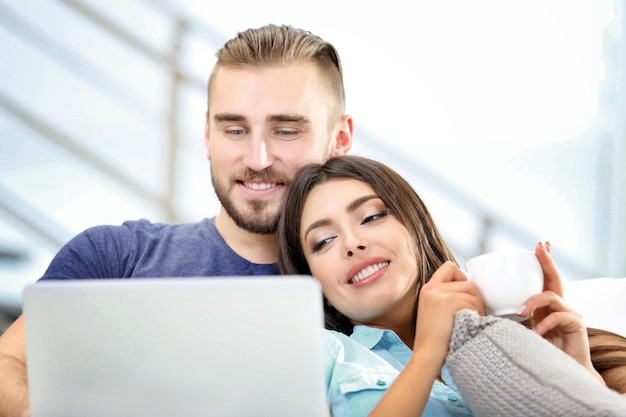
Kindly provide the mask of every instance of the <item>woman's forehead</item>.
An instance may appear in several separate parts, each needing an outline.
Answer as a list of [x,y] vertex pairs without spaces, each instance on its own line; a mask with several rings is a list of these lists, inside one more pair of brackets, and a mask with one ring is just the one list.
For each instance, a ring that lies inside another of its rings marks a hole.
[[350,178],[334,178],[315,186],[309,193],[305,201],[305,209],[309,206],[321,202],[326,205],[332,204],[331,197],[337,202],[345,203],[349,202],[363,195],[367,195],[376,194],[370,185],[361,180]]
[[340,178],[342,179],[332,179],[322,184],[317,185],[310,191],[305,200],[301,220],[301,228],[304,229],[310,224],[322,218],[330,218],[336,215],[345,213],[353,202],[364,196],[376,195],[372,187],[368,184],[360,180]]

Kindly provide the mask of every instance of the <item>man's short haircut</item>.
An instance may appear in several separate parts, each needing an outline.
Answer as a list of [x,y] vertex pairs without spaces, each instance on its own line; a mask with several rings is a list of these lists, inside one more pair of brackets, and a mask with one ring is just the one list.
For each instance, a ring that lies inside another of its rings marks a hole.
[[215,74],[222,67],[250,67],[254,68],[278,66],[284,66],[296,63],[312,62],[318,69],[323,81],[326,81],[329,97],[334,99],[334,105],[330,108],[329,120],[333,123],[341,118],[345,112],[345,94],[342,69],[339,54],[333,45],[308,31],[287,25],[269,25],[237,33],[237,36],[226,42],[222,48],[216,52],[217,61],[209,78],[208,87],[209,98]]

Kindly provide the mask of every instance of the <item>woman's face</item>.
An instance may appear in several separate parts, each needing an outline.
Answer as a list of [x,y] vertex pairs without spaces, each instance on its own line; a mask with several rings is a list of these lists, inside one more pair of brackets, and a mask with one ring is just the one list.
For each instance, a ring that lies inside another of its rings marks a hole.
[[408,230],[389,212],[387,207],[368,184],[354,179],[336,179],[315,187],[306,199],[302,215],[300,237],[304,254],[313,276],[320,281],[324,293],[330,304],[357,324],[361,323],[373,325],[384,322],[386,317],[403,316],[402,312],[412,314],[416,300],[417,288],[417,263]]

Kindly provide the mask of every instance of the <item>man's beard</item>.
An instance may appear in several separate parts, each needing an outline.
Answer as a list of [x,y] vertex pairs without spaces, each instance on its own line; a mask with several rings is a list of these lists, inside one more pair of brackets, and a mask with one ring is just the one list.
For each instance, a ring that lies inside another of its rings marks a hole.
[[[263,212],[270,204],[269,202],[257,199],[250,200],[245,203],[252,213],[247,216],[237,209],[236,204],[228,197],[228,186],[223,187],[216,179],[216,177],[211,171],[212,177],[212,181],[215,192],[221,204],[224,208],[226,212],[233,220],[237,226],[249,232],[259,234],[271,234],[277,231],[280,213],[269,214]],[[275,178],[272,173],[263,171],[262,175],[258,172],[251,171],[245,178],[260,177],[263,179]],[[271,182],[278,181],[274,179]]]

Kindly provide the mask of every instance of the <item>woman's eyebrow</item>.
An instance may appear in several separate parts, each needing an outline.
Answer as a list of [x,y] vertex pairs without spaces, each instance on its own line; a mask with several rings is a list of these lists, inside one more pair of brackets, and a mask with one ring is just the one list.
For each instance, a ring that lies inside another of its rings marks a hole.
[[[379,198],[377,195],[366,195],[355,200],[346,207],[346,212],[351,213],[353,212],[369,200]],[[318,227],[325,226],[331,224],[330,219],[324,218],[326,219],[321,219],[314,222],[307,228],[304,234],[304,240],[306,240],[307,235],[313,230]]]
[[328,225],[331,223],[329,219],[321,219],[312,223],[306,230],[304,236],[304,240],[306,240],[307,235],[313,230],[319,227],[323,226]]
[[357,199],[347,206],[346,210],[349,214],[353,212],[369,200],[379,198],[377,195],[367,195]]

